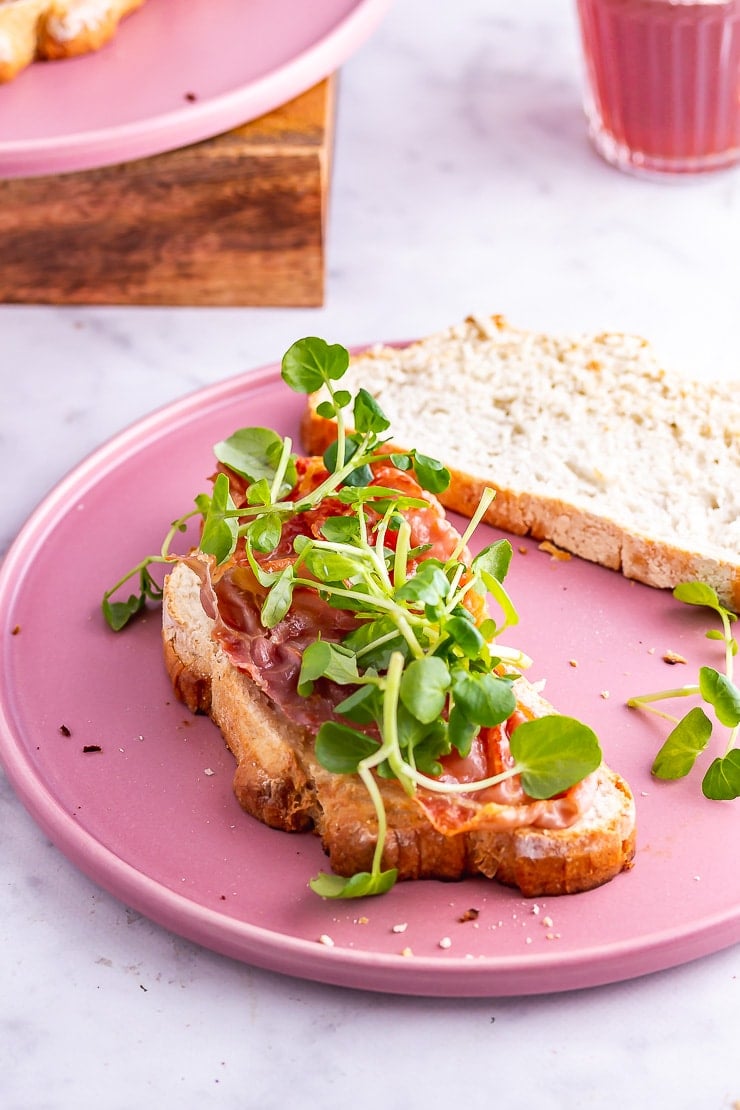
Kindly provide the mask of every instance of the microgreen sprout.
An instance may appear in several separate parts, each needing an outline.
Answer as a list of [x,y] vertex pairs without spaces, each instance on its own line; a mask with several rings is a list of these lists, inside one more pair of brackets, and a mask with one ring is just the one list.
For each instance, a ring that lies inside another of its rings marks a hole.
[[[350,363],[347,349],[310,337],[294,343],[282,360],[282,379],[297,393],[324,392],[317,413],[336,422],[336,439],[323,455],[324,468],[312,488],[297,487],[298,467],[290,439],[266,428],[242,428],[213,448],[221,467],[209,495],[198,494],[195,509],[174,523],[159,554],[143,561],[104,595],[103,609],[110,626],[118,630],[150,600],[161,600],[162,592],[149,572],[152,564],[172,562],[171,542],[192,516],[200,516],[199,551],[225,569],[231,560],[245,561],[262,591],[260,621],[268,635],[289,615],[296,590],[316,592],[327,605],[352,615],[352,628],[338,643],[318,636],[302,653],[296,694],[309,699],[318,682],[347,687],[347,694],[317,730],[314,747],[319,764],[334,774],[357,774],[365,785],[376,816],[377,838],[369,871],[348,877],[320,874],[310,884],[322,897],[357,897],[385,892],[395,883],[396,870],[382,868],[387,822],[380,781],[394,778],[410,796],[420,789],[438,794],[473,794],[518,774],[530,798],[548,798],[567,790],[599,766],[602,756],[595,733],[575,719],[555,715],[519,724],[511,736],[512,765],[472,784],[440,780],[445,755],[468,756],[479,730],[503,726],[518,705],[513,682],[530,661],[523,653],[497,642],[503,632],[518,623],[517,611],[503,584],[512,559],[512,545],[503,538],[485,547],[467,565],[462,556],[495,493],[486,489],[469,524],[449,555],[437,557],[426,542],[413,546],[415,514],[431,512],[428,499],[379,484],[372,466],[412,472],[420,488],[432,495],[445,491],[451,474],[439,461],[414,451],[388,451],[388,421],[372,394],[361,388],[354,397],[339,385]],[[322,506],[318,528],[291,538],[292,556],[271,564],[269,556],[282,544],[285,522]],[[139,577],[139,592],[122,603],[111,600],[129,579]],[[478,618],[487,598],[494,600],[498,617]],[[230,476],[240,478],[245,494],[236,503]]]
[[738,644],[732,633],[732,624],[738,617],[719,602],[716,590],[702,582],[688,582],[677,585],[672,594],[678,600],[689,605],[706,607],[716,613],[722,629],[709,629],[705,637],[724,644],[724,673],[708,666],[699,667],[698,682],[629,698],[628,707],[643,709],[669,721],[674,725],[654,760],[651,770],[655,777],[668,780],[683,778],[692,771],[698,758],[706,750],[714,730],[714,723],[701,704],[695,705],[680,718],[656,707],[656,703],[683,697],[697,697],[710,708],[716,723],[729,729],[723,753],[714,758],[703,776],[702,791],[707,798],[714,800],[730,800],[740,797],[740,750],[737,746],[740,729],[740,688],[734,680],[733,670]]

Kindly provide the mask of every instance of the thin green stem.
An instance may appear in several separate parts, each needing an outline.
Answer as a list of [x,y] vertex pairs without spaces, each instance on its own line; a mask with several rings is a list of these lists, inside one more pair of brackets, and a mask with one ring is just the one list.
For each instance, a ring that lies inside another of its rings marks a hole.
[[280,458],[278,463],[270,490],[270,503],[275,501],[282,485],[287,468],[290,459],[292,447],[292,440],[288,437],[283,438],[283,445]]
[[459,560],[460,556],[484,515],[496,495],[494,490],[487,488],[483,492],[480,500],[475,512],[471,518],[468,525],[456,545],[448,561],[449,565]]

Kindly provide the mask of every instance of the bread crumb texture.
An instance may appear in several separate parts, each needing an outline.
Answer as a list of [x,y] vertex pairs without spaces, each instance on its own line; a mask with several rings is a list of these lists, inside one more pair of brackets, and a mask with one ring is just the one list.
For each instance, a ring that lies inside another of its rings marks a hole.
[[[441,459],[466,480],[471,503],[483,482],[499,490],[490,521],[518,534],[528,533],[657,586],[670,586],[683,577],[703,577],[712,584],[717,562],[725,566],[718,588],[727,599],[740,595],[740,387],[735,383],[703,384],[662,368],[645,339],[621,334],[561,337],[516,329],[499,316],[469,320],[405,348],[377,347],[354,358],[345,384],[352,392],[362,385],[375,396],[391,422],[394,442]],[[456,508],[466,511],[458,492]]]

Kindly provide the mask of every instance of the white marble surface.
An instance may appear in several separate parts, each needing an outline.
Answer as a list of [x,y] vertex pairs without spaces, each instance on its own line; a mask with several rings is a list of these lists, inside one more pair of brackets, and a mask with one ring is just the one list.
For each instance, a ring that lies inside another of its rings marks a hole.
[[[330,225],[327,299],[321,310],[187,310],[0,307],[0,466],[3,477],[0,552],[49,488],[92,449],[148,410],[210,382],[276,359],[293,339],[309,332],[349,344],[425,333],[475,310],[502,312],[521,325],[551,330],[633,329],[653,339],[667,362],[690,373],[740,379],[740,173],[733,171],[692,183],[658,184],[630,179],[601,163],[586,144],[579,100],[580,58],[571,0],[460,0],[452,5],[403,0],[343,71]],[[182,940],[132,913],[85,878],[47,841],[0,775],[0,953],[0,1105],[11,1110],[216,1106],[268,1110],[292,1104],[396,1108],[500,1105],[508,1110],[671,1106],[672,1110],[716,1110],[740,1106],[740,951],[737,947],[637,981],[552,996],[474,1000],[430,1000],[385,996],[311,984],[241,965]]]

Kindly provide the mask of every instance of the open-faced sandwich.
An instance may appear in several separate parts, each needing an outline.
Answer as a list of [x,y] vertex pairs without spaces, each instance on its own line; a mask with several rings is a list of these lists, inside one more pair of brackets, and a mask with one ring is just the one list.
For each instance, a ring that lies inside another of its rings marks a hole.
[[[345,348],[306,338],[293,345],[282,361],[283,379],[298,392],[327,391],[319,413],[335,422],[337,436],[322,456],[298,456],[290,440],[262,427],[244,428],[214,447],[217,463],[210,493],[198,495],[192,515],[201,518],[199,547],[179,557],[164,552],[139,566],[141,591],[124,602],[113,600],[122,582],[106,594],[103,608],[112,627],[119,627],[151,597],[162,597],[164,658],[175,692],[192,711],[210,714],[236,759],[234,791],[243,808],[269,826],[292,832],[311,830],[320,836],[333,874],[320,874],[310,884],[320,895],[341,897],[381,893],[400,880],[481,875],[517,887],[528,896],[582,892],[610,880],[631,864],[635,846],[635,809],[629,786],[603,763],[599,740],[586,724],[557,712],[522,674],[529,661],[501,640],[518,618],[503,583],[513,553],[508,539],[497,540],[472,557],[468,544],[493,494],[485,491],[463,535],[449,522],[437,497],[450,479],[441,463],[413,450],[389,451],[388,420],[365,388],[350,396],[341,381],[350,360]],[[161,594],[148,569],[152,560],[173,563]]]
[[121,20],[143,4],[145,0],[0,0],[0,83],[9,81],[36,59],[62,59],[98,50],[114,36]]

